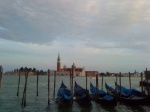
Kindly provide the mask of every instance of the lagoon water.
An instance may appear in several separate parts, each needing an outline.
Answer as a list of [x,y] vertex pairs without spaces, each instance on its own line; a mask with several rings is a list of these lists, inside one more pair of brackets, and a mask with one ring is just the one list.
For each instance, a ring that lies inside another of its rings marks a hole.
[[[51,98],[50,102],[50,106],[48,109],[48,94],[47,90],[48,86],[48,80],[47,76],[39,76],[39,95],[37,98],[36,93],[36,81],[37,77],[35,76],[30,76],[28,77],[27,94],[27,106],[24,108],[21,107],[21,104],[23,92],[25,77],[21,75],[21,78],[19,96],[16,96],[17,92],[18,82],[18,76],[3,75],[2,80],[2,86],[0,89],[0,112],[150,112],[150,106],[137,106],[127,105],[129,106],[120,103],[115,107],[110,107],[108,106],[104,107],[99,104],[95,103],[97,102],[92,101],[90,106],[84,107],[79,106],[76,102],[73,102],[73,105],[69,107],[63,107],[53,100],[53,94],[54,80],[53,82],[54,77],[52,75],[50,78],[50,98]],[[56,95],[62,80],[63,80],[65,84],[69,87],[69,77],[67,76],[57,76],[56,79],[57,79],[56,84]],[[132,84],[132,88],[136,88],[136,89],[140,90],[139,81],[140,81],[140,77],[131,77]],[[85,77],[75,77],[74,80],[75,81],[83,87],[85,88],[86,85],[85,80],[86,82]],[[116,85],[114,83],[116,79],[115,77],[104,77],[104,82],[106,81],[107,83],[113,87]],[[127,77],[122,77],[122,85],[126,87],[129,87],[129,78]],[[91,81],[95,86],[95,79],[90,79],[88,76],[88,89]],[[101,88],[101,77],[99,77],[99,88]]]

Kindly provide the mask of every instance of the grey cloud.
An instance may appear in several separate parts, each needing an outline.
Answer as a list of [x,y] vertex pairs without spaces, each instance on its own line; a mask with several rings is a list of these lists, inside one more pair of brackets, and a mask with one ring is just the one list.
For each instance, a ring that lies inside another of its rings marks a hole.
[[139,49],[144,45],[146,49],[147,45],[141,44],[140,48],[136,44],[137,40],[140,41],[149,41],[150,39],[147,37],[150,35],[149,31],[150,19],[149,15],[150,10],[149,6],[150,2],[142,1],[141,0],[123,1],[117,0],[113,1],[107,0],[97,1],[85,0],[81,1],[79,0],[75,1],[71,0],[54,0],[56,1],[48,0],[25,0],[27,1],[19,0],[6,0],[0,3],[0,25],[4,28],[8,29],[8,31],[2,32],[0,30],[0,36],[5,39],[24,42],[42,43],[51,42],[58,38],[65,41],[75,39],[78,41],[86,41],[87,38],[90,38],[90,45],[94,47],[97,42],[99,48],[99,43],[107,42],[116,43],[116,45],[100,45],[101,48],[114,48],[118,47],[122,48]]

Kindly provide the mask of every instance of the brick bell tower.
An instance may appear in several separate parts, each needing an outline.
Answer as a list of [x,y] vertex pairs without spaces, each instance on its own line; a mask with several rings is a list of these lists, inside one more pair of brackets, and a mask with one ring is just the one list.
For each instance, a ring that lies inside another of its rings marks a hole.
[[61,70],[61,68],[60,57],[58,53],[57,64],[57,72],[60,72]]

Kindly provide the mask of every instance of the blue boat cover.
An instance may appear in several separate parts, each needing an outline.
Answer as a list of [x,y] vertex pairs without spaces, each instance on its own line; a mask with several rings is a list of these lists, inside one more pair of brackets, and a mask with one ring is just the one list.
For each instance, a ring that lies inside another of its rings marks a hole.
[[[139,96],[143,95],[141,94],[143,93],[135,89],[128,89],[124,87],[117,84],[116,85],[117,89],[119,92],[121,88],[122,95],[123,93],[125,96],[129,96],[134,95]],[[143,94],[145,94],[144,92]]]
[[62,81],[62,83],[57,93],[58,100],[65,100],[63,99],[70,100],[72,98],[72,94],[70,90],[66,87],[66,86]]
[[108,94],[104,96],[103,99],[104,100],[108,100],[106,101],[110,100],[113,100],[114,97]]
[[87,96],[89,94],[87,90],[82,88],[82,87],[75,82],[74,89],[74,95],[77,96],[81,96],[86,95]]
[[108,90],[113,92],[114,90],[115,92],[115,89],[107,85],[106,81],[105,84],[105,88]]
[[95,86],[92,85],[92,83],[90,83],[90,90],[94,95],[98,95],[97,94],[103,95],[108,94],[106,92],[102,90],[98,90]]

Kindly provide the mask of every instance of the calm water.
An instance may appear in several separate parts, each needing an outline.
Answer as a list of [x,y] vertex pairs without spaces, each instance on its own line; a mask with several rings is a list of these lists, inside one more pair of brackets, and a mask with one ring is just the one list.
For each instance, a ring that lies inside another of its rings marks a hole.
[[[86,107],[80,107],[75,101],[71,107],[63,107],[59,106],[57,102],[53,101],[53,85],[54,87],[53,80],[53,76],[49,77],[52,79],[50,79],[51,83],[50,88],[51,99],[50,104],[51,102],[50,108],[47,107],[47,101],[48,103],[47,96],[48,95],[47,88],[47,76],[39,76],[39,95],[40,96],[36,97],[36,76],[30,76],[28,77],[27,94],[27,106],[24,108],[21,107],[21,103],[24,85],[24,76],[21,76],[20,88],[20,92],[18,97],[16,96],[17,90],[18,80],[18,76],[11,76],[3,75],[2,80],[2,86],[0,89],[0,112],[150,112],[150,107],[148,106],[128,106],[118,103],[119,104],[115,107],[103,107],[96,103],[97,102],[92,101],[91,105]],[[69,77],[63,76],[64,77],[58,76],[57,75],[56,89],[56,93],[62,81],[63,80],[65,84],[69,87]],[[132,88],[135,88],[140,90],[139,83],[140,77],[133,77],[131,78],[132,82]],[[114,87],[115,77],[104,77],[104,81],[105,81],[110,85],[113,87]],[[85,87],[85,77],[78,77],[74,78],[75,81],[84,87]],[[122,77],[122,85],[126,87],[129,87],[129,81],[128,77]],[[88,89],[91,81],[92,82],[94,86],[95,82],[95,79],[92,79],[88,78]],[[99,78],[99,86],[101,89],[101,78]]]

